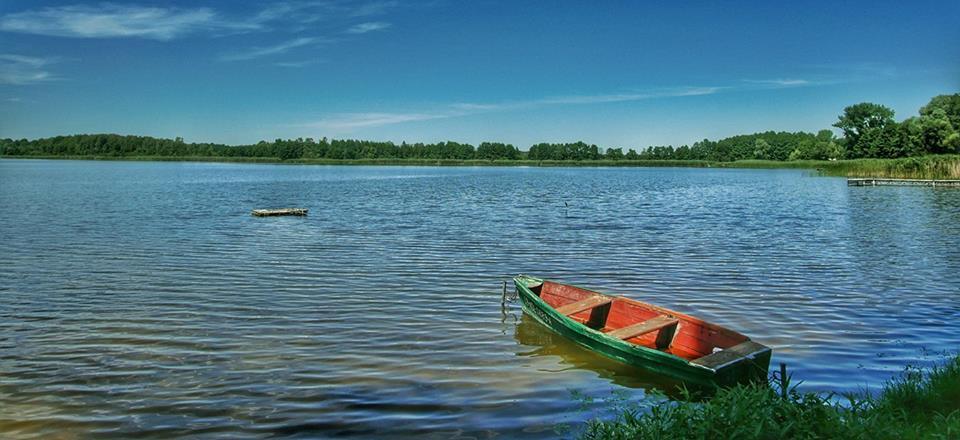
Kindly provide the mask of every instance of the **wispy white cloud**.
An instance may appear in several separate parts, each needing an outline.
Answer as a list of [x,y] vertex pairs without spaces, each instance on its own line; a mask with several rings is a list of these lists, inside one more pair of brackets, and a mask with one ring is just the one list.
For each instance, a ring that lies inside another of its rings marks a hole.
[[797,87],[816,85],[822,84],[824,81],[817,81],[795,78],[785,78],[781,79],[744,80],[745,83],[778,88]]
[[500,110],[506,109],[510,107],[519,107],[523,105],[522,103],[503,103],[497,104],[493,103],[489,104],[475,103],[454,103],[449,106],[453,109],[468,112],[480,112]]
[[561,105],[581,105],[624,102],[637,101],[661,98],[708,95],[718,93],[731,87],[681,87],[679,88],[660,89],[648,91],[608,94],[574,95],[553,96],[530,100],[508,101],[497,103],[455,103],[450,106],[453,110],[468,113],[477,113],[493,111],[516,110],[535,107]]
[[[70,38],[137,38],[161,41],[168,41],[194,34],[219,35],[248,32],[300,33],[308,29],[317,30],[314,23],[323,20],[333,21],[328,27],[340,27],[367,17],[383,14],[399,4],[393,1],[295,0],[272,3],[246,17],[226,17],[210,7],[179,7],[128,5],[109,3],[45,7],[0,15],[0,31]],[[218,57],[222,61],[242,61],[283,54],[298,48],[333,42],[337,39],[317,36],[301,36],[268,46],[256,46],[224,53]],[[51,80],[55,77],[42,67],[52,61],[47,59],[19,60],[8,57],[0,61],[0,84],[25,84]],[[348,34],[363,34],[388,28],[391,24],[381,21],[366,21],[347,27]],[[273,64],[279,67],[302,67],[318,62],[310,60],[282,61]],[[33,61],[45,61],[40,65]]]
[[282,61],[273,63],[274,65],[279,67],[294,68],[299,68],[307,66],[316,64],[320,62],[320,60],[314,59],[309,60],[289,61]]
[[377,1],[357,4],[348,7],[347,15],[351,17],[362,17],[385,14],[388,10],[399,6],[399,2],[394,0],[389,1]]
[[711,94],[724,89],[720,87],[692,87],[679,89],[663,90],[647,93],[588,95],[581,95],[557,97],[549,97],[531,100],[494,103],[454,103],[432,112],[386,113],[377,112],[369,113],[344,113],[304,124],[297,124],[297,126],[328,130],[336,132],[347,132],[358,129],[413,122],[451,118],[483,113],[517,110],[559,105],[578,105],[630,101],[677,96],[691,96]]
[[811,71],[815,77],[832,83],[860,81],[877,79],[894,78],[907,73],[916,73],[917,70],[913,68],[907,69],[889,64],[870,62],[862,62],[860,63],[818,64],[811,64],[800,66]]
[[440,113],[385,113],[374,112],[370,113],[345,113],[303,124],[297,124],[297,126],[318,129],[324,129],[334,131],[348,131],[359,128],[373,127],[410,122],[447,118],[455,115]]
[[352,34],[361,34],[387,29],[391,24],[384,22],[367,22],[365,23],[361,23],[348,28],[346,32]]
[[921,68],[906,68],[880,63],[842,63],[840,64],[811,64],[796,66],[804,72],[802,77],[789,77],[766,79],[746,79],[742,81],[747,88],[760,89],[772,89],[826,86],[859,82],[891,79],[907,75],[930,73]]
[[351,19],[381,15],[398,6],[398,1],[350,2],[326,0],[301,0],[299,1],[284,1],[272,3],[263,9],[253,17],[252,21],[259,23],[266,23],[276,21],[290,22],[304,24],[309,24],[327,20],[346,18]]
[[[74,5],[54,6],[11,13],[0,16],[0,31],[73,38],[139,38],[166,41],[201,32],[217,34],[238,32],[275,30],[292,31],[304,31],[310,25],[325,20],[353,20],[382,14],[399,5],[394,1],[350,2],[331,0],[308,0],[304,1],[285,1],[273,3],[246,17],[228,17],[209,7],[193,7],[189,8],[102,3],[94,5]],[[363,33],[385,28],[389,24],[380,22],[360,23],[350,28],[355,33]]]
[[330,40],[313,37],[300,37],[270,46],[255,47],[239,52],[237,52],[223,55],[219,58],[223,61],[236,61],[247,60],[286,53],[291,50],[296,48],[324,43]]
[[46,67],[57,62],[58,58],[44,57],[34,57],[15,54],[0,54],[0,84],[19,85],[27,85],[59,79],[50,72],[46,70]]
[[434,120],[495,112],[525,110],[553,106],[590,105],[672,98],[703,96],[755,89],[759,83],[767,87],[774,86],[780,88],[813,85],[819,84],[811,81],[789,79],[785,80],[760,80],[748,85],[740,84],[724,86],[693,86],[607,94],[551,96],[537,99],[486,103],[473,103],[465,102],[449,104],[433,111],[401,113],[348,113],[336,114],[326,118],[296,126],[328,130],[334,132],[347,132],[358,129],[422,121]]
[[82,38],[140,38],[158,40],[170,40],[192,33],[204,30],[254,28],[256,24],[244,24],[222,20],[214,10],[205,7],[186,9],[163,7],[155,7],[104,3],[98,6],[79,5],[51,7],[8,14],[0,17],[0,30],[4,31],[51,36]]
[[561,104],[588,104],[622,102],[636,101],[660,98],[688,96],[697,96],[714,94],[724,90],[728,87],[686,87],[680,88],[638,93],[605,94],[593,95],[580,95],[553,97],[545,98],[532,102],[536,104],[554,105]]
[[23,102],[23,99],[19,97],[8,97],[3,99],[6,102],[15,103],[19,103]]
[[306,14],[302,13],[305,5],[301,3],[285,2],[271,3],[254,16],[251,20],[256,23],[262,23],[295,17],[297,17],[306,22],[311,22],[319,19],[319,16],[312,14]]

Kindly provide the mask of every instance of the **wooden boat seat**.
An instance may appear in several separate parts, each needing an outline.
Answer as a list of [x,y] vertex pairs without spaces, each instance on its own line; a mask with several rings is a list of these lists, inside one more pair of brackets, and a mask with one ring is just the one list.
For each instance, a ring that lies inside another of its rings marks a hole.
[[690,362],[696,364],[715,369],[734,361],[744,358],[752,358],[771,349],[755,342],[749,340],[736,345],[699,358]]
[[556,308],[556,311],[561,314],[568,316],[609,304],[613,301],[613,298],[602,295],[594,295],[596,296],[589,297],[583,300],[572,303]]
[[679,319],[661,315],[639,323],[607,332],[609,336],[625,340],[644,335],[655,331],[659,332],[655,340],[656,348],[661,349],[666,348],[670,346],[679,323]]

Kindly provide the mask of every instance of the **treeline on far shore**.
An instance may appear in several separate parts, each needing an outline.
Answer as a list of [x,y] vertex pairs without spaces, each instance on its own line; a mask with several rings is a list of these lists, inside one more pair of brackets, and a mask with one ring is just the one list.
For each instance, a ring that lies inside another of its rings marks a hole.
[[843,133],[839,138],[830,130],[821,130],[817,133],[797,132],[766,132],[728,137],[717,141],[705,140],[682,146],[652,146],[639,150],[621,147],[602,148],[585,142],[536,144],[523,151],[513,145],[495,142],[483,142],[476,146],[457,142],[421,143],[399,143],[345,139],[301,138],[234,146],[211,143],[187,143],[181,138],[171,139],[110,134],[82,134],[29,140],[0,139],[0,156],[130,158],[167,158],[252,161],[363,161],[368,160],[409,161],[529,161],[570,162],[593,161],[617,162],[646,161],[696,161],[714,163],[750,160],[769,161],[790,161],[877,158],[897,158],[960,153],[960,93],[937,96],[919,110],[919,115],[897,122],[890,108],[872,103],[859,103],[845,108],[834,125]]

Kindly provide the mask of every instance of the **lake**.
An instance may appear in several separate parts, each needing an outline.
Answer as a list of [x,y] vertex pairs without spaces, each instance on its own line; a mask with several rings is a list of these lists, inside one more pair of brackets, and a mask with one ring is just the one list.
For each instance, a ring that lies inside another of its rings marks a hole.
[[[322,437],[547,438],[609,410],[611,402],[644,400],[647,389],[672,387],[671,382],[590,354],[522,316],[517,301],[501,309],[501,283],[522,272],[655,303],[727,326],[775,349],[772,366],[785,361],[805,389],[828,391],[874,390],[907,365],[928,365],[960,346],[960,190],[900,187],[852,188],[841,178],[818,177],[799,170],[310,166],[186,163],[0,160],[0,249],[0,438],[165,438],[190,434],[202,438]],[[251,217],[252,208],[309,207],[309,217]]]

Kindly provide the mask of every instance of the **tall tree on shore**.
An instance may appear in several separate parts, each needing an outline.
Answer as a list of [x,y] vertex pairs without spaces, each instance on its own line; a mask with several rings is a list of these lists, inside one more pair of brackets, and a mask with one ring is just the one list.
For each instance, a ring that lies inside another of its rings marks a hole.
[[920,108],[919,112],[921,116],[932,116],[937,110],[941,110],[944,116],[948,119],[955,130],[960,130],[960,93],[949,95],[939,95],[932,98],[928,104]]
[[921,143],[927,152],[936,153],[955,153],[960,152],[960,93],[949,95],[939,95],[931,99],[929,103],[919,109],[920,117],[910,119],[916,119],[916,130],[920,133]]
[[[846,107],[834,126],[842,130],[844,134],[848,155],[852,157],[866,157],[870,155],[871,146],[862,141],[864,136],[874,130],[881,130],[888,125],[894,123],[894,111],[882,105],[865,102]],[[873,133],[870,137],[877,137],[880,133]]]

